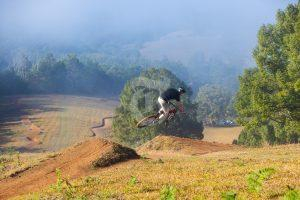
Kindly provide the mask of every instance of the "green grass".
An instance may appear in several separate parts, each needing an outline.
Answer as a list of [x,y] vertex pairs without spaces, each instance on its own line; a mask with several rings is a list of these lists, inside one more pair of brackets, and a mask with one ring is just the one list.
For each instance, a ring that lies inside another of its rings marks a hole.
[[[177,154],[172,156],[161,157],[162,162],[156,162],[160,158],[134,160],[118,165],[96,171],[93,176],[79,179],[70,182],[73,188],[72,195],[77,197],[91,199],[172,199],[176,197],[176,199],[260,199],[281,199],[285,196],[296,196],[300,186],[300,173],[299,169],[300,163],[300,145],[282,145],[282,146],[258,148],[234,149],[229,151],[219,152],[198,156],[185,156]],[[54,191],[49,188],[34,194],[21,197],[17,199],[29,199],[39,195],[40,198],[51,199],[55,198],[62,199],[67,199],[68,187],[65,183],[61,192]],[[256,193],[249,190],[249,185],[246,178],[255,173],[264,178],[260,188]],[[294,189],[287,190],[287,186]]]

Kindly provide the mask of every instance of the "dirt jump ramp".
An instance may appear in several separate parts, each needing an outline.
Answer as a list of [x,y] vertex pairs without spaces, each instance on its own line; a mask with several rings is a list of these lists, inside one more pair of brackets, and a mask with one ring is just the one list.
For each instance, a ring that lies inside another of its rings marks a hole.
[[88,175],[94,172],[99,167],[106,167],[115,163],[131,159],[135,159],[140,158],[134,150],[113,142],[98,138],[91,139],[64,150],[56,156],[48,159],[40,163],[40,164],[22,172],[0,181],[0,199],[5,199],[37,190],[55,182],[56,180],[56,169],[60,170],[64,178],[73,179]]
[[227,144],[223,144],[219,143],[202,141],[197,139],[184,138],[172,136],[159,135],[146,143],[137,148],[137,151],[141,154],[146,153],[152,151],[158,151],[156,152],[162,151],[167,152],[180,153],[190,155],[198,155],[205,154],[218,151],[226,150],[231,148],[234,146]]

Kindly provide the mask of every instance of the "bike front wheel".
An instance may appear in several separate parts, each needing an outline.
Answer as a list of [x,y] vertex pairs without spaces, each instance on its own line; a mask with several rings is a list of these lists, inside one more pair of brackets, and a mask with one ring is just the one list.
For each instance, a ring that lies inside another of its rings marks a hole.
[[156,115],[153,115],[146,117],[137,123],[137,127],[140,128],[146,127],[148,126],[152,126],[156,124],[159,120],[158,116]]

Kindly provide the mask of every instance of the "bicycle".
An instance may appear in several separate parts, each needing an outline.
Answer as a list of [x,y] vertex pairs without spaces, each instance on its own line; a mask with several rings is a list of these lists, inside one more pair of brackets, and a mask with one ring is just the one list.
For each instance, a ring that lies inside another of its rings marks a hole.
[[[150,126],[153,126],[157,124],[161,120],[159,119],[160,113],[156,113],[158,114],[148,116],[144,118],[137,123],[137,128],[142,128]],[[168,123],[168,122],[174,118],[178,110],[177,106],[176,106],[171,102],[167,102],[174,108],[170,108],[168,115],[165,120],[166,126]]]

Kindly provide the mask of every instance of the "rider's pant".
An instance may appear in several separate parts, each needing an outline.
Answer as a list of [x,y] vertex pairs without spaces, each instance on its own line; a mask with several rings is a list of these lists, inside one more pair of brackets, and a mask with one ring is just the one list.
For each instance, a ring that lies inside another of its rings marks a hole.
[[160,114],[160,115],[159,118],[160,119],[166,120],[165,119],[165,117],[168,115],[169,111],[169,106],[167,102],[163,99],[160,97],[158,99],[158,103],[159,103],[161,107],[159,111],[159,114],[160,112],[161,113],[162,110],[163,112],[163,114]]

